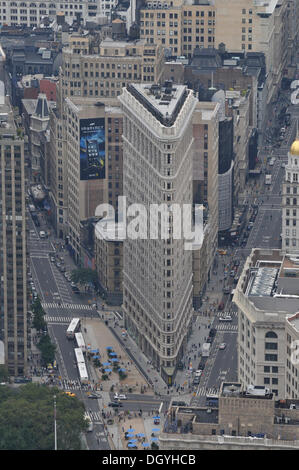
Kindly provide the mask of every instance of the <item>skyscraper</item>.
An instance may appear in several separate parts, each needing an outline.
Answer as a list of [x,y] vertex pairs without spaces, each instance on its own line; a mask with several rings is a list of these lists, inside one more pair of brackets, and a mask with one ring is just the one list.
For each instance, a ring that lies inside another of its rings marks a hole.
[[159,232],[157,236],[150,236],[149,223],[153,221],[161,228],[163,216],[149,217],[154,205],[164,204],[169,209],[172,204],[192,206],[193,195],[192,182],[192,166],[193,150],[192,119],[197,101],[192,91],[181,85],[172,86],[168,81],[164,86],[135,84],[128,85],[119,97],[124,112],[123,135],[123,185],[127,208],[139,202],[146,210],[148,217],[141,216],[139,227],[147,232],[147,236],[142,239],[128,236],[124,242],[123,307],[127,329],[137,342],[140,348],[160,372],[166,383],[172,384],[177,365],[184,355],[188,331],[192,315],[192,251],[185,250],[185,242],[183,238],[177,239],[174,235],[174,214],[169,210],[165,217],[169,223],[168,230],[168,237],[163,238]]
[[0,81],[0,189],[1,193],[0,200],[1,207],[0,230],[0,275],[1,279],[0,302],[0,338],[4,344],[5,363],[11,375],[24,375],[27,371],[27,360],[29,345],[27,313],[27,286],[26,263],[26,230],[25,197],[24,150],[24,141],[18,134],[13,117],[13,112],[8,98],[4,93],[4,84]]

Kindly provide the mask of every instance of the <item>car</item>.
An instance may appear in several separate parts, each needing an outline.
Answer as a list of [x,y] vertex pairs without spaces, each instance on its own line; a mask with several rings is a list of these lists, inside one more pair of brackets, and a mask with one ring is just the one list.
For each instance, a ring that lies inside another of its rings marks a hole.
[[65,393],[65,394],[71,397],[76,397],[75,393],[68,391],[67,391],[63,393]]
[[93,399],[97,399],[102,398],[101,394],[94,392],[89,394],[88,393],[88,398]]
[[207,338],[207,343],[212,343],[212,338],[210,337]]
[[219,321],[232,321],[232,317],[229,315],[227,315],[223,317],[219,317]]
[[193,385],[199,385],[200,381],[200,377],[195,377],[193,381]]
[[226,255],[227,254],[227,250],[219,249],[218,252],[220,255]]
[[107,404],[109,405],[107,406],[112,407],[121,407],[124,405],[120,402],[111,402]]
[[115,399],[113,400],[126,400],[127,398],[128,397],[124,394],[119,394],[115,393],[113,398]]
[[30,382],[32,382],[32,379],[27,377],[18,377],[14,378],[14,383],[21,384],[22,382],[22,384]]
[[203,371],[200,369],[199,369],[195,371],[195,377],[200,377],[201,376]]
[[235,271],[233,270],[231,270],[230,275],[230,277],[234,277],[235,275]]
[[228,287],[224,288],[223,287],[223,292],[225,295],[230,294],[231,291],[230,288],[226,288]]
[[210,336],[215,336],[216,332],[216,329],[215,328],[211,328],[210,331]]
[[53,264],[55,262],[55,258],[52,256],[51,255],[50,260]]
[[173,406],[187,406],[187,404],[183,401],[174,401],[170,404]]
[[40,230],[39,235],[41,239],[45,239],[46,237],[46,232],[45,231],[41,231]]
[[226,347],[226,343],[222,343],[219,345],[219,349],[221,350],[224,350]]
[[220,310],[220,311],[224,309],[224,304],[222,301],[218,306],[218,310]]

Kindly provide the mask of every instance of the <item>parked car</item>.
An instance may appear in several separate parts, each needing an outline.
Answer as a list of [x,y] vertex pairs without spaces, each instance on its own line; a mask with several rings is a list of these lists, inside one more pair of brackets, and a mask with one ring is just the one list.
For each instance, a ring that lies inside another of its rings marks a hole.
[[17,377],[15,378],[14,379],[14,383],[25,383],[32,382],[32,379],[27,377]]

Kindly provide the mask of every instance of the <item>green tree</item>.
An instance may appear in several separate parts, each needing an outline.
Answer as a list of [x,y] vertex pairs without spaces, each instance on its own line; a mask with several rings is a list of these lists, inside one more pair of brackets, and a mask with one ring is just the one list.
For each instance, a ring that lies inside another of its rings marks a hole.
[[80,269],[73,270],[71,274],[71,278],[72,282],[80,284],[84,286],[91,284],[96,284],[97,280],[97,275],[96,271],[88,268],[78,268]]
[[45,313],[43,308],[39,297],[38,297],[33,301],[32,306],[32,311],[35,315],[36,314],[40,313],[38,314],[44,315]]
[[7,367],[4,365],[0,365],[0,382],[8,382],[9,380],[9,375]]
[[84,418],[84,405],[76,398],[71,398],[56,388],[49,388],[44,385],[30,383],[15,389],[3,386],[0,390],[0,450],[54,450],[54,395],[56,395],[57,448],[60,450],[80,450],[81,446],[80,436],[87,428],[87,424]]
[[47,333],[46,335],[42,336],[37,346],[40,350],[41,352],[41,356],[42,366],[46,367],[49,363],[53,363],[53,362],[55,358],[55,353],[56,347],[51,341],[50,337]]
[[44,315],[39,312],[38,313],[34,313],[33,321],[32,326],[38,331],[44,330],[46,326],[46,323],[43,316]]

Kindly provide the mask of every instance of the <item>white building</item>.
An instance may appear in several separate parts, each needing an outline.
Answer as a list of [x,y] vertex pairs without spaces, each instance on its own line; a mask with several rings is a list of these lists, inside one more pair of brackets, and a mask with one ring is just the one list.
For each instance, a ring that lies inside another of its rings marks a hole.
[[287,347],[286,338],[286,317],[297,313],[299,302],[299,260],[283,253],[279,250],[270,250],[253,249],[246,261],[234,294],[233,300],[239,308],[238,337],[238,380],[245,386],[252,383],[270,388],[271,392],[276,396],[283,399],[291,393],[286,394]]
[[[123,138],[123,185],[128,207],[132,204],[139,203],[143,205],[148,215],[153,204],[164,204],[169,206],[174,203],[192,205],[192,186],[193,148],[192,119],[197,103],[192,91],[181,85],[162,87],[155,85],[129,84],[119,97],[124,113]],[[162,239],[160,232],[155,240],[149,231],[149,218],[139,217],[139,225],[147,231],[147,239],[128,239],[124,240],[123,305],[127,328],[145,354],[153,363],[168,384],[172,384],[178,362],[183,356],[188,331],[193,311],[192,304],[192,251],[185,250],[185,239],[174,239],[174,217],[172,211],[166,209],[165,219],[169,222],[169,238]],[[161,229],[161,222],[158,215],[153,218],[156,225]]]
[[295,398],[295,399],[299,397],[299,356],[298,352],[299,346],[299,315],[298,311],[295,315],[291,315],[286,318],[285,330],[286,338],[285,342],[286,352],[286,398]]
[[293,143],[288,154],[288,162],[285,168],[285,177],[282,188],[282,250],[286,253],[299,254],[299,181],[298,177],[299,173],[299,139],[297,138]]
[[107,16],[107,11],[115,4],[114,0],[108,0],[107,2],[95,0],[67,0],[57,3],[52,0],[24,0],[22,1],[0,0],[0,23],[10,25],[24,25],[30,27],[36,27],[40,25],[44,17],[49,17],[51,21],[56,20],[57,14],[63,14],[66,22],[72,24],[78,13],[84,21],[97,21],[100,16]]

